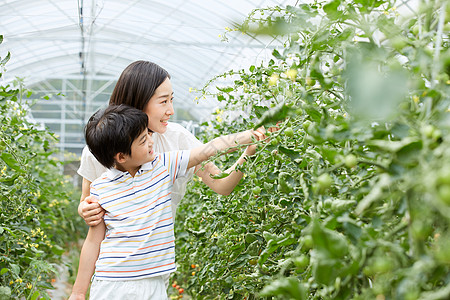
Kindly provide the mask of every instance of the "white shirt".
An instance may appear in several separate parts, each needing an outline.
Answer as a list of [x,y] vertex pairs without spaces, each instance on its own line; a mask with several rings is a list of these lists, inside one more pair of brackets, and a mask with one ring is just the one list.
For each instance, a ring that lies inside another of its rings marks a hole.
[[[178,124],[169,122],[166,132],[163,134],[154,133],[152,137],[154,141],[154,150],[156,153],[160,153],[179,150],[189,150],[201,145],[203,144],[198,139],[182,126]],[[87,146],[85,146],[82,153],[80,166],[77,172],[82,177],[91,182],[100,177],[107,169],[101,165],[89,150]],[[172,212],[175,219],[176,209],[185,193],[187,183],[192,177],[194,172],[194,168],[191,168],[185,177],[178,178],[172,189]]]

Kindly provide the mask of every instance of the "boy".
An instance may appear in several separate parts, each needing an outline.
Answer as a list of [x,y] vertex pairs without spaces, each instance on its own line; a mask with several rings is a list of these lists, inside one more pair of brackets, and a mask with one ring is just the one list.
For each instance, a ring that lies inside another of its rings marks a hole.
[[191,150],[176,151],[160,154],[153,153],[153,141],[147,128],[148,120],[147,114],[137,109],[123,105],[109,107],[96,113],[90,118],[85,131],[86,143],[96,159],[109,170],[91,184],[91,194],[99,198],[99,203],[106,211],[103,222],[96,226],[90,228],[81,252],[78,274],[70,299],[85,299],[91,276],[95,273],[90,292],[91,299],[167,299],[163,275],[175,272],[174,235],[171,208],[171,188],[176,179],[185,175],[188,169],[199,164],[220,151],[230,149],[238,144],[252,143],[252,135],[258,140],[264,138],[263,129],[224,136]]

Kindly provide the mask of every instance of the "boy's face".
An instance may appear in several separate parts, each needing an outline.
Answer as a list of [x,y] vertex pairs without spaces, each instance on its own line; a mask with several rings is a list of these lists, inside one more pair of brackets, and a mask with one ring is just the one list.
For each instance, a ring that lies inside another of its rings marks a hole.
[[155,158],[155,154],[153,148],[153,140],[151,135],[153,134],[146,130],[140,134],[138,138],[133,141],[131,148],[131,157],[132,161],[136,166],[140,166],[145,163],[150,162]]

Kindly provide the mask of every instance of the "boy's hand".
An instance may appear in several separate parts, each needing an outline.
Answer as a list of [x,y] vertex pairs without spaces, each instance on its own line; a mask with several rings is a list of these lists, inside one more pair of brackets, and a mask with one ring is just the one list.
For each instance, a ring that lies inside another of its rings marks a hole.
[[86,224],[90,226],[95,226],[99,224],[102,220],[102,218],[105,212],[98,203],[98,199],[93,196],[89,196],[84,199],[84,201],[81,201],[79,205],[78,210],[79,215],[83,218]]

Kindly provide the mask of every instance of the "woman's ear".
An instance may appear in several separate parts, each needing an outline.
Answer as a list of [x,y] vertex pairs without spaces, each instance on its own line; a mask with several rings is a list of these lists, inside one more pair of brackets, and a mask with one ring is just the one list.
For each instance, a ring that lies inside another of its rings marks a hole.
[[126,155],[123,153],[120,152],[118,153],[114,156],[114,158],[116,162],[116,163],[123,164],[127,159],[127,155]]

